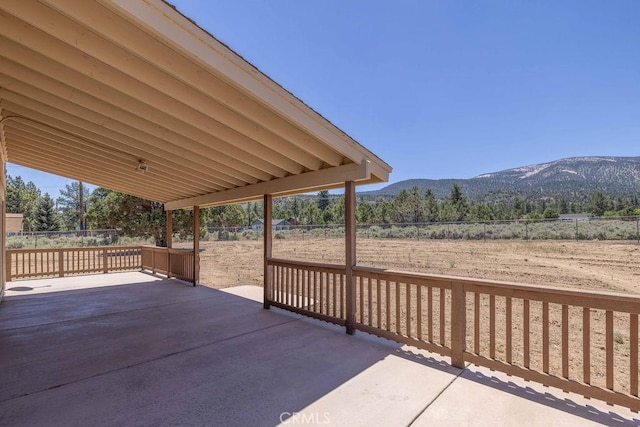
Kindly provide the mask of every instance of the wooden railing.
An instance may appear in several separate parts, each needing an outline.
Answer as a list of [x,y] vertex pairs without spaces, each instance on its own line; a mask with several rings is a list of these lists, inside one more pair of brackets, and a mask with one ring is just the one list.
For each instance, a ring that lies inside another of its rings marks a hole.
[[141,246],[121,246],[119,247],[93,247],[46,249],[14,249],[6,250],[6,281],[17,279],[52,277],[61,277],[69,275],[76,275],[96,273],[106,273],[116,271],[132,271],[141,269]]
[[141,263],[142,269],[187,281],[193,281],[194,265],[194,256],[192,251],[177,249],[169,249],[161,247],[148,247],[146,246],[142,248],[142,259]]
[[272,305],[340,325],[345,325],[346,307],[345,301],[346,297],[345,290],[345,267],[324,264],[271,259],[267,261],[273,285],[268,291],[269,300]]
[[[356,266],[353,271],[355,291],[355,329],[449,356],[453,366],[461,367],[471,363],[610,403],[625,406],[635,411],[640,410],[638,394],[638,316],[640,312],[640,296],[593,291],[588,291],[402,272]],[[343,266],[280,260],[268,260],[271,285],[266,294],[272,305],[342,325],[347,317],[345,300],[346,286]]]
[[122,271],[147,270],[187,281],[193,281],[194,268],[193,263],[194,257],[192,251],[156,247],[136,246],[119,246],[117,247],[93,247],[42,249],[12,249],[6,251],[6,280],[53,277]]

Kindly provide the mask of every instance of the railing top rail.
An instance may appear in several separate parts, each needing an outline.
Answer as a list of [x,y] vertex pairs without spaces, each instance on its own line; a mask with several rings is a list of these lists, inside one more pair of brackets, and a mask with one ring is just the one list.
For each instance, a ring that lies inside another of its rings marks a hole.
[[267,261],[268,264],[273,265],[289,266],[296,267],[296,266],[303,267],[314,268],[334,271],[337,273],[345,273],[346,269],[344,265],[331,264],[319,263],[303,261],[289,260],[274,258],[269,258]]
[[158,252],[168,252],[174,254],[192,254],[193,250],[192,249],[184,248],[170,248],[159,246],[148,245],[144,245],[140,247],[145,250],[150,250]]
[[38,248],[6,249],[6,253],[42,253],[47,252],[70,251],[80,251],[107,250],[137,249],[140,249],[144,246],[138,245],[126,245],[122,246],[94,246],[72,247],[46,248]]
[[[353,269],[355,273],[361,272],[393,276],[399,276],[437,282],[461,283],[466,291],[508,296],[512,295],[517,296],[527,295],[531,300],[546,300],[545,296],[559,297],[563,300],[575,299],[575,305],[592,306],[593,304],[583,305],[584,302],[592,299],[601,303],[605,302],[624,303],[618,311],[640,312],[640,294],[628,294],[594,290],[579,290],[543,285],[537,285],[479,279],[466,278],[462,277],[408,272],[379,268],[358,266]],[[634,309],[628,310],[629,306]]]

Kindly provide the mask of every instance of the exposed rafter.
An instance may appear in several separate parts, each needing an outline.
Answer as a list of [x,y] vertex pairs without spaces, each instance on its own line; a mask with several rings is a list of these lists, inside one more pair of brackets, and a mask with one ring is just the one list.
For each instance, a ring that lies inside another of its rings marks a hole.
[[[161,202],[172,208],[226,203],[257,198],[265,194],[287,194],[342,186],[345,179],[365,183],[386,181],[392,168],[162,0],[99,0],[78,2],[73,0],[5,0],[0,3],[0,141],[4,160]],[[149,171],[141,175],[137,167],[143,161]]]

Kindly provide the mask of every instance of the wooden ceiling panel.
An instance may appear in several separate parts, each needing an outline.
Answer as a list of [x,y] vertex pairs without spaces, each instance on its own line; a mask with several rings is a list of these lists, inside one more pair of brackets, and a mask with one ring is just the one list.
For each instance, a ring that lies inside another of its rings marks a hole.
[[[258,198],[267,193],[276,195],[338,187],[347,179],[361,183],[386,181],[392,168],[161,0],[134,2],[118,0],[83,1],[65,0],[6,0],[0,3],[0,141],[4,160],[165,203],[169,208],[218,204]],[[141,159],[150,167],[146,174],[135,172]]]

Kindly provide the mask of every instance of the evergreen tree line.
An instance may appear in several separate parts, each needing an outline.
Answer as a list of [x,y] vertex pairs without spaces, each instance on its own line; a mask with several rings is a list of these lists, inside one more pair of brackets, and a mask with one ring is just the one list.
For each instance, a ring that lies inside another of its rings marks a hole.
[[[595,193],[582,203],[560,198],[544,198],[532,200],[515,196],[510,200],[495,202],[472,202],[466,197],[458,184],[453,184],[447,197],[439,201],[429,189],[422,193],[417,187],[401,191],[397,196],[368,200],[359,197],[356,209],[356,219],[361,224],[390,224],[465,221],[479,221],[550,218],[556,218],[562,213],[587,213],[596,216],[629,216],[640,215],[640,206],[637,196],[612,198],[602,193]],[[33,182],[24,182],[22,178],[7,176],[7,212],[24,214],[24,231],[72,231],[80,229],[118,229],[122,234],[134,237],[152,237],[159,241],[163,240],[166,227],[166,216],[162,204],[101,188],[91,191],[85,186],[82,207],[80,200],[80,182],[67,184],[55,201],[48,193],[42,194]],[[293,219],[302,225],[340,224],[344,222],[345,203],[344,196],[331,195],[325,190],[314,196],[294,196],[274,199],[273,219]],[[246,203],[201,209],[201,235],[211,228],[249,227],[255,221],[262,218],[262,202]],[[181,236],[192,235],[193,213],[187,210],[173,211],[173,229]]]

